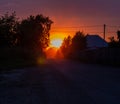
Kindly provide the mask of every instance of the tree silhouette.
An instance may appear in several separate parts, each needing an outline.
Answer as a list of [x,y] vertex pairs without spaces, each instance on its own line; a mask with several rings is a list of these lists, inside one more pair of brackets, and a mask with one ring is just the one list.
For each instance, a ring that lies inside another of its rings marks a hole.
[[49,32],[51,27],[52,21],[47,17],[45,17],[42,15],[31,16],[33,15],[30,16],[26,19],[22,20],[21,25],[20,23],[19,30],[20,30],[19,32],[20,36],[19,34],[20,38],[20,43],[22,47],[31,49],[36,50],[42,50],[42,49],[47,47],[49,44],[50,39],[49,38]]
[[113,38],[115,37],[109,37],[110,42],[109,43],[109,47],[113,48],[118,47],[120,47],[120,31],[118,29],[117,34],[118,41]]
[[14,11],[10,16],[7,12],[4,16],[0,17],[0,47],[11,47],[16,45],[17,43],[17,34],[18,28],[17,30],[18,25],[19,21],[18,23],[18,18],[16,18],[16,14]]
[[83,32],[78,31],[78,33],[77,31],[73,38],[72,38],[69,36],[63,40],[63,42],[61,48],[61,52],[63,53],[64,57],[69,58],[71,58],[71,55],[73,55],[81,51],[82,50],[86,49],[86,37]]
[[86,48],[86,38],[83,32],[78,31],[78,33],[77,31],[75,35],[72,39],[72,44],[71,47],[72,45],[72,50],[75,51],[80,51]]
[[120,44],[120,31],[118,29],[117,33],[117,37]]
[[114,36],[110,37],[109,38],[110,42],[115,42]]
[[[120,43],[118,39],[118,41],[113,38],[115,37],[109,37],[110,42],[108,43],[109,45],[109,47],[113,48],[118,47],[116,48],[120,47]],[[119,33],[118,32],[118,34],[119,34]],[[119,35],[118,36],[119,38]]]
[[62,53],[63,53],[64,57],[68,57],[70,53],[71,49],[72,38],[73,37],[69,36],[65,38],[64,38],[63,42],[60,48]]

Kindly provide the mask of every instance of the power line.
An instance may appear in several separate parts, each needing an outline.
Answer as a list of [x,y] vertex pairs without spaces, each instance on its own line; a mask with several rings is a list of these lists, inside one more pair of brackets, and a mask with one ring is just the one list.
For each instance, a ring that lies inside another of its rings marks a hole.
[[69,27],[69,26],[57,27],[51,27],[54,28],[90,28],[97,27],[101,27],[103,25],[92,25],[90,26],[75,26]]
[[[53,26],[55,27],[51,27],[55,29],[62,28],[62,29],[65,28],[96,28],[103,27],[103,25],[87,25],[89,26],[85,25],[86,26],[83,25],[81,26],[63,26],[57,27]],[[107,28],[120,28],[120,25],[115,25],[117,26],[113,25],[106,25]]]
[[86,34],[89,34],[87,33],[92,34],[98,34],[99,36],[99,34],[103,35],[104,40],[105,39],[107,35],[108,38],[108,35],[112,36],[110,35],[115,35],[118,30],[120,29],[120,25],[107,25],[103,24],[105,25],[88,25],[74,26],[70,26],[56,27],[52,27],[51,33],[52,32],[57,32],[70,33],[71,32],[72,33],[73,32],[82,31]]

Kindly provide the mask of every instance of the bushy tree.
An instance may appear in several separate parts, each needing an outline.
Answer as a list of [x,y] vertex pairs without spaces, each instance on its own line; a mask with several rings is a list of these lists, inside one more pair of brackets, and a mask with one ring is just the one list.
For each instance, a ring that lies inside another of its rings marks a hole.
[[85,49],[86,49],[86,37],[83,32],[77,31],[79,32],[75,32],[77,33],[72,37],[74,38],[72,38],[69,36],[63,40],[62,47],[61,45],[61,50],[64,56],[68,58],[74,57],[70,55],[73,55],[80,52],[81,51]]
[[16,14],[14,11],[10,16],[9,13],[6,13],[4,16],[0,17],[0,47],[11,47],[16,45],[17,43],[17,34],[18,28],[17,28],[19,23],[18,20],[18,18],[16,18]]
[[109,47],[114,48],[115,48],[118,47],[116,48],[120,47],[120,42],[114,39],[114,37],[109,37],[110,42],[108,43]]
[[120,44],[120,31],[118,29],[117,33],[117,37]]
[[110,42],[109,43],[109,47],[113,48],[118,47],[116,48],[120,47],[120,30],[118,30],[117,33],[117,39],[119,40],[115,40],[114,37],[109,37]]
[[80,51],[86,48],[86,38],[84,33],[79,31],[77,32],[76,33],[72,39],[72,50],[75,51]]
[[22,21],[19,27],[20,44],[22,47],[31,49],[35,50],[39,50],[45,48],[49,45],[49,40],[50,42],[49,35],[50,35],[49,32],[51,27],[52,21],[47,17],[45,17],[42,15],[31,16],[33,15],[30,16],[26,19],[22,20]]
[[69,37],[64,38],[63,42],[60,48],[62,53],[63,53],[64,57],[68,57],[69,54],[71,50],[72,37],[71,36],[67,36]]

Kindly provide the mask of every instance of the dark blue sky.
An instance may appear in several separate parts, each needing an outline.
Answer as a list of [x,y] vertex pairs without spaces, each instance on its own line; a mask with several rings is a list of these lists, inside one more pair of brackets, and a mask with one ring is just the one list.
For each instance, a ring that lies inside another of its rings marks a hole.
[[42,14],[46,16],[49,16],[54,22],[54,26],[59,26],[57,27],[64,26],[68,26],[72,27],[72,26],[91,25],[102,25],[105,23],[108,25],[120,25],[120,0],[0,0],[0,15],[2,15],[6,12],[9,12],[16,11],[17,15],[18,16],[22,18],[26,17],[32,14],[34,15],[37,14]]

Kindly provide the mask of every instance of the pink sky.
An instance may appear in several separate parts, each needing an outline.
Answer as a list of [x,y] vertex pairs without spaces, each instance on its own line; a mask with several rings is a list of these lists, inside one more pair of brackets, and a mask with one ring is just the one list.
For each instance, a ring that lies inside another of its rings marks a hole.
[[[106,24],[107,26],[107,38],[111,36],[115,36],[116,32],[119,28],[120,24],[120,12],[119,14],[120,8],[120,0],[0,0],[0,15],[2,15],[6,12],[9,12],[16,11],[18,17],[23,18],[24,18],[30,15],[42,14],[46,16],[49,16],[54,22],[54,24],[52,26],[52,31],[54,31],[54,34],[61,35],[63,34],[57,34],[60,33],[73,34],[78,30],[86,32],[84,33],[96,34],[100,34],[102,37],[103,28],[103,24]],[[87,27],[87,26],[91,26],[92,27]]]

